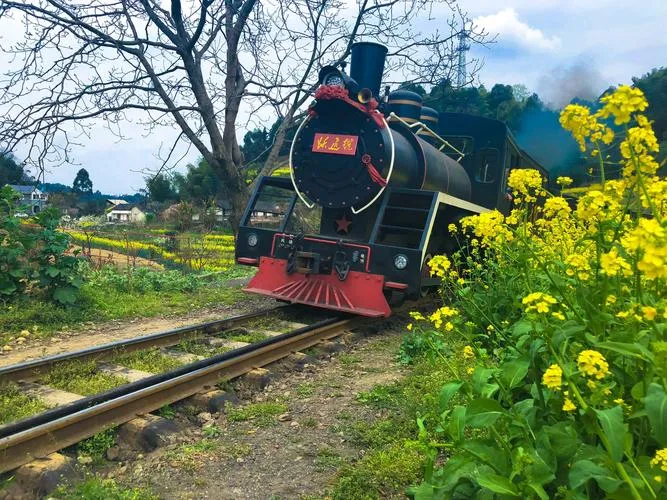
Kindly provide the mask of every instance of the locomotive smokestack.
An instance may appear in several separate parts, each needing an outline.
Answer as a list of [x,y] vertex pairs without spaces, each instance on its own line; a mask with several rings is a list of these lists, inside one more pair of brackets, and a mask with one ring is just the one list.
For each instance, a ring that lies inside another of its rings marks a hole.
[[380,88],[386,56],[388,51],[387,47],[381,44],[373,42],[357,42],[352,45],[351,50],[351,60],[350,75],[357,83],[359,89],[369,88],[376,99],[380,100]]

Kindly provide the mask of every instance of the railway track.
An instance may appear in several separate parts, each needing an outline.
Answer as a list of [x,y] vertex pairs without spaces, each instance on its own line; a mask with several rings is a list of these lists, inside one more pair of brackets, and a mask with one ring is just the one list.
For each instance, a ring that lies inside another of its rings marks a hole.
[[152,334],[99,345],[85,349],[49,356],[26,362],[0,367],[0,381],[5,382],[30,381],[35,380],[45,375],[56,365],[71,361],[102,360],[115,356],[120,352],[126,353],[154,347],[170,347],[196,335],[214,335],[223,331],[238,327],[247,321],[271,315],[282,311],[289,312],[296,306],[281,305],[275,307],[267,308],[228,318],[176,328]]
[[[123,424],[142,414],[146,414],[167,405],[212,388],[222,380],[229,380],[337,336],[360,324],[361,319],[340,316],[326,319],[279,334],[275,333],[266,339],[186,364],[176,369],[160,374],[153,374],[102,393],[80,398],[69,403],[0,427],[0,473],[10,471],[38,457],[42,457],[72,445],[105,429]],[[288,311],[294,306],[280,307],[214,322],[186,327],[70,353],[50,357],[0,369],[0,380],[24,381],[37,379],[62,362],[76,360],[103,359],[117,353],[119,349],[138,350],[153,347],[173,346],[183,338],[207,331],[219,332],[237,326],[250,319],[272,314],[277,310]]]

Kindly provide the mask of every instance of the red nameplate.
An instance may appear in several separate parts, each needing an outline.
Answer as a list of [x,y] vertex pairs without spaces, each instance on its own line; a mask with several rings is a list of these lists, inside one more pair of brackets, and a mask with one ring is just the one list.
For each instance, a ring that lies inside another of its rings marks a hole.
[[355,155],[359,136],[336,134],[316,133],[314,139],[312,150],[313,152],[328,153],[344,155]]

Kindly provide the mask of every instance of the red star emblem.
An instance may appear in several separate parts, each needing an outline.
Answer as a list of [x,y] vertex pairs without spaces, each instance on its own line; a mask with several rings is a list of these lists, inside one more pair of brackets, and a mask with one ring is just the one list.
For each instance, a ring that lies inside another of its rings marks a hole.
[[336,220],[337,227],[336,231],[340,233],[346,233],[346,235],[349,231],[349,226],[351,225],[352,221],[347,219],[347,218],[344,214],[341,218]]

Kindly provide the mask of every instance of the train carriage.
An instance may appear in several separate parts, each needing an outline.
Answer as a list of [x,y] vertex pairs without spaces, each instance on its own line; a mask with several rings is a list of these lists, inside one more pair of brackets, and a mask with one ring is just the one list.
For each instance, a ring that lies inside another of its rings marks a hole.
[[[364,42],[353,45],[350,76],[332,66],[320,70],[320,84],[307,116],[297,130],[290,152],[290,178],[265,177],[260,179],[250,199],[239,230],[236,251],[237,262],[260,267],[245,290],[287,301],[369,316],[390,316],[392,305],[406,298],[415,298],[438,283],[429,273],[428,262],[432,255],[455,251],[455,242],[449,237],[447,226],[466,216],[496,209],[506,214],[512,207],[506,181],[511,168],[534,168],[537,164],[519,148],[504,123],[486,118],[452,113],[439,113],[422,105],[420,95],[404,90],[395,91],[382,101],[379,92],[386,48],[379,44]],[[271,205],[278,216],[270,220],[253,217],[257,206]]]

